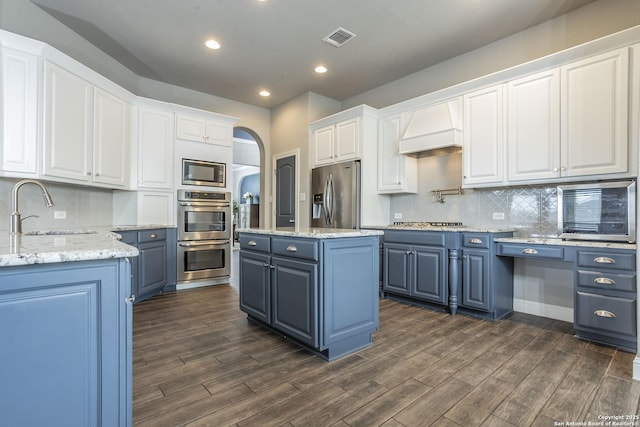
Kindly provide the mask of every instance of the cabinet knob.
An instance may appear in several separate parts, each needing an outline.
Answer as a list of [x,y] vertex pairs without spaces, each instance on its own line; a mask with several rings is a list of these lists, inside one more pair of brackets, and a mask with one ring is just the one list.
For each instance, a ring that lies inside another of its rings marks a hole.
[[596,310],[595,312],[594,310],[594,315],[599,316],[597,317],[611,318],[615,318],[616,316],[614,313],[607,310]]
[[266,263],[263,263],[263,267],[268,268],[266,267],[270,267],[270,264]]
[[406,255],[411,255],[412,253],[412,251],[408,251],[410,250],[406,251]]
[[136,297],[136,295],[135,294],[131,294],[131,296],[125,299],[125,303],[129,303],[131,304],[135,301]]
[[603,264],[615,264],[615,260],[609,257],[597,257],[592,260],[596,263]]
[[562,171],[566,171],[566,167],[565,166],[561,166],[560,170]]
[[594,278],[594,283],[598,284],[607,285],[614,285],[616,284],[615,280],[608,278],[604,277]]
[[530,255],[534,255],[538,254],[538,251],[536,249],[530,248],[526,248],[522,250],[522,253],[525,254]]
[[92,172],[91,174],[91,171],[87,171],[86,174],[87,176],[91,176]]
[[559,170],[558,166],[557,168],[556,166],[554,169],[553,167],[553,172],[558,172]]

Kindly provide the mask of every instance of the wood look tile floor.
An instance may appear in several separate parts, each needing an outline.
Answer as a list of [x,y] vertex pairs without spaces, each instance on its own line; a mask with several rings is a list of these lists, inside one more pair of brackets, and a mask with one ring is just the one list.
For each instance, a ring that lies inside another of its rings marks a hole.
[[160,295],[134,306],[133,368],[133,420],[135,426],[429,426],[551,426],[569,422],[598,422],[601,415],[640,415],[640,382],[631,380],[633,354],[579,340],[574,337],[571,324],[517,313],[506,320],[491,322],[459,315],[454,316],[385,299],[380,300],[380,330],[375,333],[373,346],[354,354],[329,363],[249,321],[239,309],[237,284],[229,284]]

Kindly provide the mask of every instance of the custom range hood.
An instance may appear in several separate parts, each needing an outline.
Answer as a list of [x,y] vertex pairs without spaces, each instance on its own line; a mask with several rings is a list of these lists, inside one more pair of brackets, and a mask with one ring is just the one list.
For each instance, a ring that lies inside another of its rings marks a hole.
[[460,151],[462,144],[461,119],[460,115],[462,99],[458,98],[452,100],[428,106],[406,114],[405,119],[408,123],[399,142],[399,153],[418,156],[438,154],[442,152]]

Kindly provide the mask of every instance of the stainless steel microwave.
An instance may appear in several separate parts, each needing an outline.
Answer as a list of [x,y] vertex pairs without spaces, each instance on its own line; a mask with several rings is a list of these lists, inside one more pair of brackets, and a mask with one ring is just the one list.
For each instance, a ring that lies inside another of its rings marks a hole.
[[197,160],[182,158],[182,185],[190,185],[216,187],[226,187],[226,164],[208,161]]
[[563,185],[557,187],[558,205],[558,234],[559,238],[577,240],[620,241],[633,243],[636,239],[636,181],[617,181],[587,184]]

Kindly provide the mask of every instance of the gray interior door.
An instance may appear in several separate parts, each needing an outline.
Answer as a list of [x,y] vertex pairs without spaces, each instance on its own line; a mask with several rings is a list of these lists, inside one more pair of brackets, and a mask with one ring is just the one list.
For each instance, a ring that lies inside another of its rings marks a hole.
[[295,155],[276,160],[276,227],[287,227],[295,225]]

